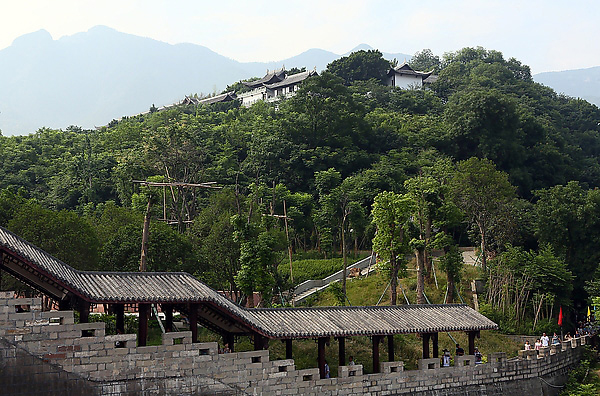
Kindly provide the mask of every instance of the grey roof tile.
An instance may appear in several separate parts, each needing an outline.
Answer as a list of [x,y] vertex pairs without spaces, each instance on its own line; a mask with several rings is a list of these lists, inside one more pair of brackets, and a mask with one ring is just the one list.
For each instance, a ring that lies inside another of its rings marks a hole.
[[466,305],[408,305],[377,307],[334,307],[255,309],[244,309],[187,273],[125,272],[90,272],[78,271],[0,226],[0,250],[17,260],[44,273],[68,290],[91,302],[100,303],[149,303],[205,303],[237,323],[241,323],[246,332],[256,331],[270,338],[308,338],[338,336],[375,335],[452,331],[466,331],[496,329],[496,324]]

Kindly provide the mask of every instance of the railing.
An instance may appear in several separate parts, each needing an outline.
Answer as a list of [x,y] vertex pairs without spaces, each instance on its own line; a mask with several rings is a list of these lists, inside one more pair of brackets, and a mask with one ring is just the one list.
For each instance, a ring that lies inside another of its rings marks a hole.
[[[294,291],[294,296],[299,296],[314,288],[315,292],[327,286],[331,283],[337,281],[342,280],[343,276],[343,270],[341,270],[321,280],[308,280],[298,285]],[[374,264],[375,264],[375,255],[373,254],[348,266],[347,267],[347,272],[346,276],[348,276],[349,270],[355,268],[362,270]],[[313,293],[310,293],[299,298],[301,299],[295,298],[295,302],[300,302]]]

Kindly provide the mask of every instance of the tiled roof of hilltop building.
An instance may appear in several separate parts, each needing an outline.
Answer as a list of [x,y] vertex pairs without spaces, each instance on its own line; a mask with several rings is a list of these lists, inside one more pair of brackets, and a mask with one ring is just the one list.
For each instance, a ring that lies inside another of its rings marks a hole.
[[313,70],[309,71],[302,72],[288,76],[284,79],[278,82],[271,84],[265,84],[266,88],[273,89],[299,83],[299,82],[303,81],[309,77],[318,74]]
[[405,62],[400,65],[394,68],[392,68],[388,71],[388,75],[392,74],[393,73],[397,73],[401,74],[408,75],[422,76],[426,78],[430,76],[433,72],[434,71],[426,72],[416,71],[407,63]]
[[243,84],[251,88],[255,88],[261,86],[265,84],[272,84],[280,81],[284,79],[286,75],[286,71],[283,67],[282,69],[270,72],[268,72],[265,76],[258,80],[250,81],[243,82]]
[[232,92],[227,92],[222,94],[203,99],[198,101],[198,104],[204,104],[206,105],[215,103],[222,102],[232,101],[237,99],[235,92],[231,91]]
[[100,272],[78,271],[0,226],[0,250],[2,254],[2,267],[20,279],[27,278],[33,286],[43,291],[49,291],[55,298],[60,298],[60,293],[71,293],[91,303],[191,303],[204,304],[201,315],[204,321],[234,322],[237,333],[256,332],[270,338],[309,338],[334,336],[383,335],[406,333],[426,333],[446,331],[474,331],[498,328],[496,324],[466,305],[421,305],[374,307],[327,307],[305,308],[251,309],[243,308],[187,273],[125,272]]

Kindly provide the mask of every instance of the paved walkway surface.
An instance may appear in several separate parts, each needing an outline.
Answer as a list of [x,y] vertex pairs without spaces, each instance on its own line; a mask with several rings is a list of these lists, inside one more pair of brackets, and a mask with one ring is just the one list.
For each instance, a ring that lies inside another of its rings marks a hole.
[[[308,280],[298,285],[294,291],[294,303],[300,303],[312,295],[328,287],[331,283],[340,281],[343,277],[343,270],[341,270],[321,280]],[[361,271],[361,275],[365,275],[374,270],[375,258],[374,254],[347,266],[347,277],[353,268],[357,268]]]

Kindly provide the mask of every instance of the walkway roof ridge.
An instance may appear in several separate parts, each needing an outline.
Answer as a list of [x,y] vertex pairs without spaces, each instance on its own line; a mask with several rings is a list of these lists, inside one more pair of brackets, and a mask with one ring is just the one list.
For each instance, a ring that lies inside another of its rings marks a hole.
[[241,307],[242,309],[253,312],[259,311],[282,311],[286,310],[295,311],[307,310],[312,311],[325,310],[323,311],[336,310],[358,310],[366,308],[373,310],[382,310],[398,308],[407,309],[416,309],[421,310],[425,307],[435,308],[436,307],[464,307],[469,305],[461,303],[449,303],[447,304],[409,304],[389,305],[379,306],[363,305],[341,306],[324,306],[302,307],[288,307],[266,308],[249,308]]

